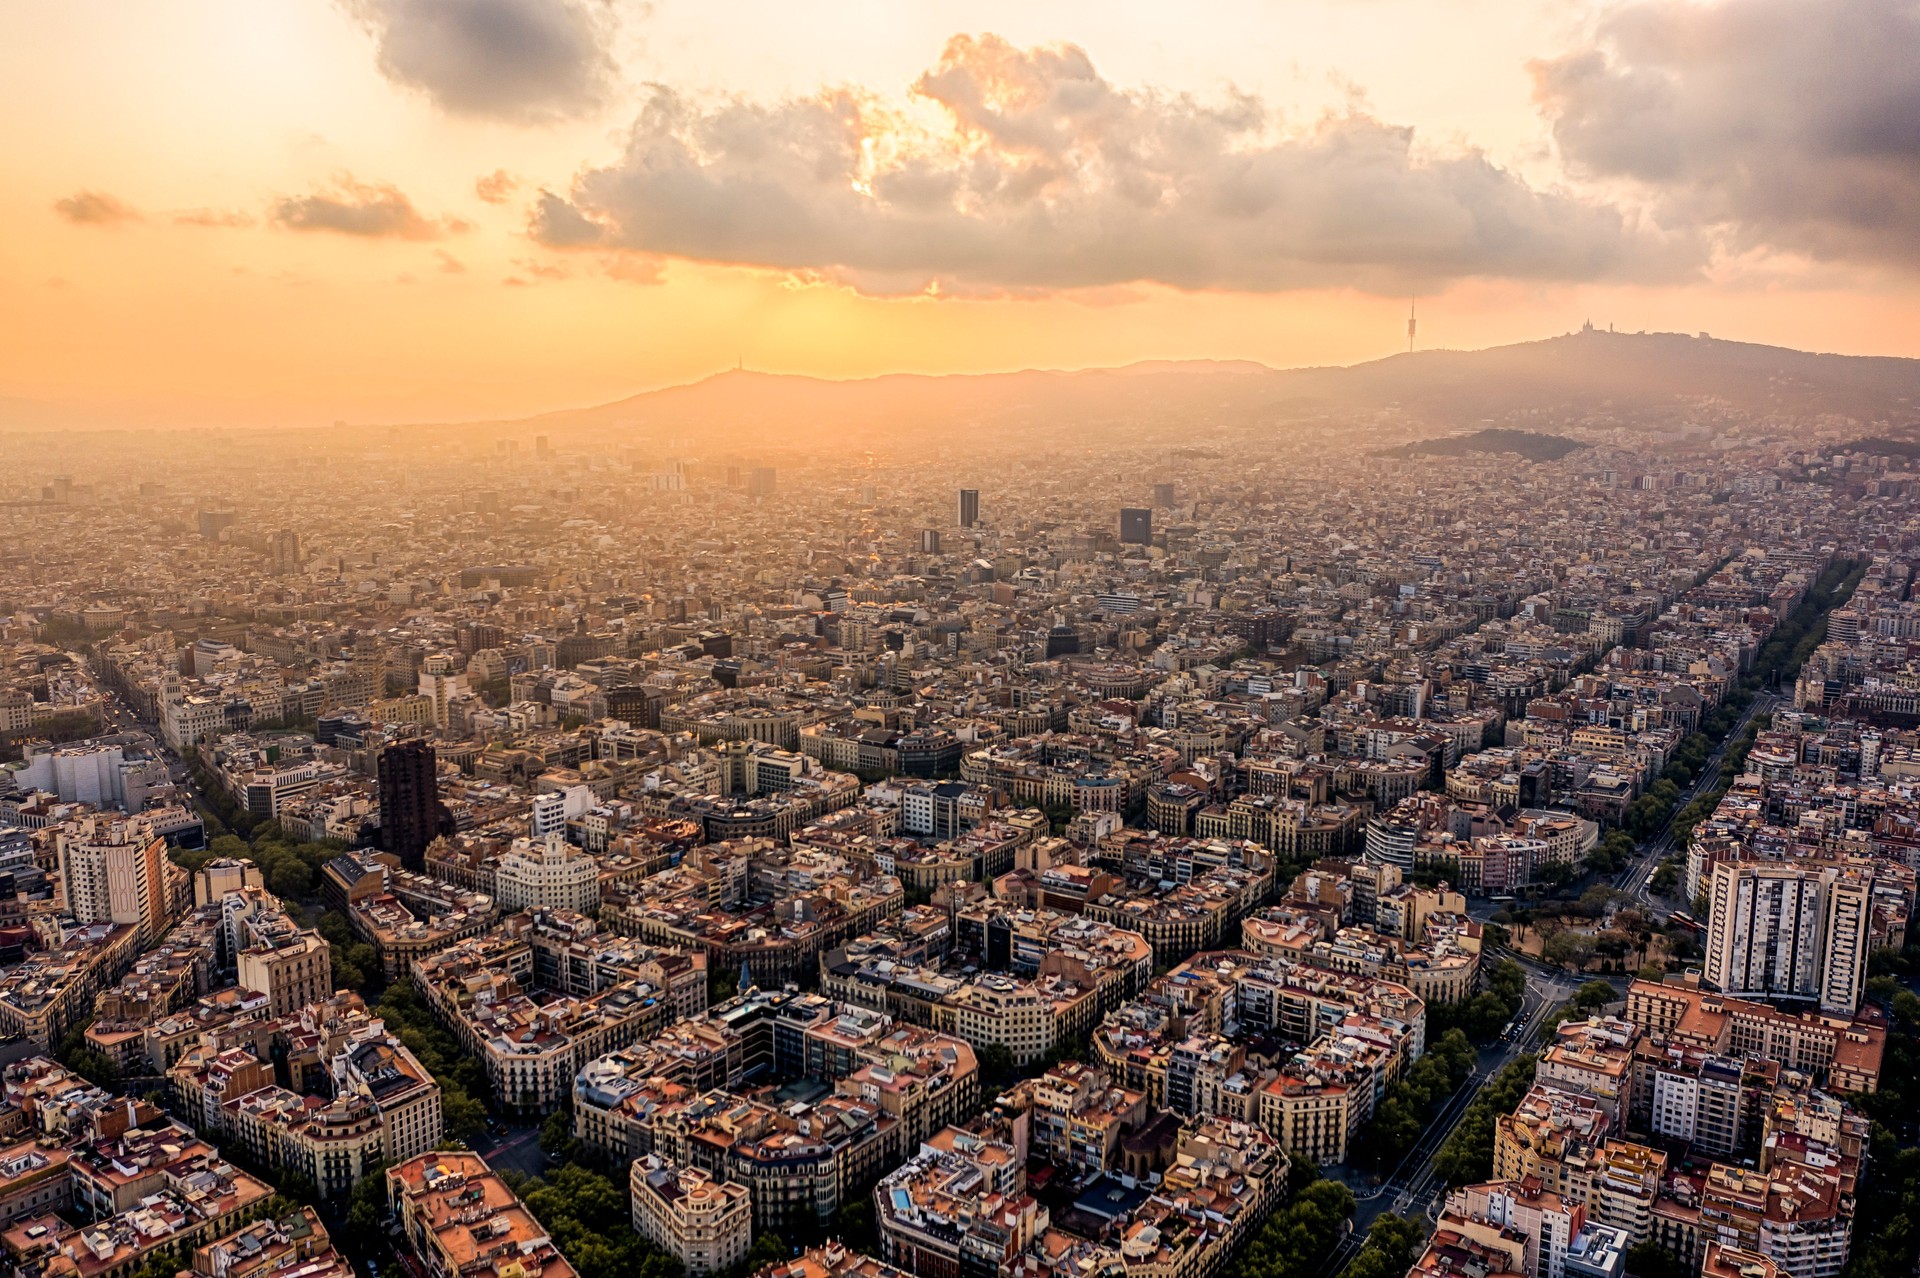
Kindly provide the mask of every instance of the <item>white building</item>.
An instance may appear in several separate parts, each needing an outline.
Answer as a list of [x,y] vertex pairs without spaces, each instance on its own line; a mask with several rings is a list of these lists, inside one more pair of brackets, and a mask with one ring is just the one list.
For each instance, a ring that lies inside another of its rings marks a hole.
[[539,840],[516,840],[498,861],[495,874],[495,895],[504,911],[511,913],[533,908],[561,909],[584,913],[597,910],[599,903],[598,865],[590,855],[568,844],[557,832]]
[[141,946],[149,944],[163,933],[168,923],[165,844],[144,818],[89,815],[60,830],[57,841],[61,877],[69,912],[81,923],[107,922],[138,927]]
[[535,795],[532,801],[530,834],[534,839],[541,840],[555,834],[564,835],[568,821],[581,819],[595,806],[597,799],[591,788],[584,785],[575,785],[559,790]]
[[1496,1181],[1456,1189],[1449,1194],[1439,1224],[1473,1234],[1477,1227],[1493,1226],[1518,1232],[1525,1240],[1523,1272],[1530,1278],[1623,1278],[1627,1235],[1621,1230],[1586,1220],[1584,1208],[1526,1182]]
[[745,1185],[717,1181],[697,1168],[680,1168],[653,1155],[633,1162],[630,1174],[633,1230],[682,1261],[690,1278],[701,1278],[742,1264],[751,1245],[752,1217],[750,1192]]
[[1770,862],[1738,861],[1716,865],[1708,887],[1710,904],[1703,978],[1717,990],[1738,997],[1818,1000],[1823,1010],[1849,1015],[1856,1009],[1864,989],[1872,906],[1872,871],[1863,867],[1825,862]]
[[453,702],[470,694],[464,673],[456,673],[454,656],[443,653],[426,657],[416,683],[418,695],[431,699],[434,707],[434,723],[441,728],[448,728],[450,721],[450,707]]

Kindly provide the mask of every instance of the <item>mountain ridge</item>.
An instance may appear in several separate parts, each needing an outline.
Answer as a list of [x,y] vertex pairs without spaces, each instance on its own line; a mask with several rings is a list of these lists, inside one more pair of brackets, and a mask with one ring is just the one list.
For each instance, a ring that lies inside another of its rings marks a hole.
[[737,368],[601,404],[484,425],[616,431],[667,446],[794,447],[912,442],[922,436],[949,444],[959,435],[983,441],[1012,435],[1072,445],[1076,427],[1187,435],[1238,426],[1281,428],[1289,422],[1346,415],[1391,414],[1418,426],[1456,431],[1516,419],[1591,418],[1648,424],[1713,403],[1749,415],[1835,413],[1895,428],[1920,419],[1920,359],[1818,353],[1676,333],[1622,334],[1593,330],[1489,348],[1403,352],[1361,364],[1277,369],[1252,361],[1149,360],[1112,368],[1027,369],[982,373],[891,373],[845,380]]

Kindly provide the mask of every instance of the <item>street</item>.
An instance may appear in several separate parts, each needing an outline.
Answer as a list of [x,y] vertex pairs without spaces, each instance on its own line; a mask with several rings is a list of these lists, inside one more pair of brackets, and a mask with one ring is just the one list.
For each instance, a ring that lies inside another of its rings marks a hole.
[[497,1130],[490,1130],[471,1143],[471,1148],[496,1170],[515,1170],[530,1177],[544,1174],[549,1160],[541,1149],[539,1141],[541,1124],[513,1125],[501,1123]]
[[[1591,979],[1607,979],[1621,990],[1628,977],[1597,977],[1563,972],[1517,952],[1505,951],[1486,956],[1491,960],[1513,958],[1528,972],[1521,1014],[1526,1027],[1511,1042],[1501,1041],[1481,1047],[1474,1071],[1432,1119],[1413,1148],[1379,1186],[1357,1196],[1353,1226],[1323,1264],[1318,1278],[1329,1278],[1342,1272],[1360,1252],[1374,1219],[1388,1211],[1422,1221],[1435,1212],[1445,1189],[1435,1173],[1434,1160],[1482,1087],[1513,1059],[1539,1046],[1546,1015],[1566,1001],[1580,985]],[[1782,700],[1775,692],[1758,692],[1740,719],[1712,751],[1698,776],[1675,803],[1673,813],[1652,839],[1638,846],[1634,860],[1615,877],[1613,886],[1637,902],[1656,920],[1663,919],[1666,908],[1647,886],[1662,860],[1672,853],[1674,820],[1690,802],[1717,787],[1727,749],[1757,715],[1772,713]],[[1482,902],[1470,913],[1483,920],[1493,912],[1491,903]]]
[[1539,1045],[1546,1015],[1568,999],[1583,979],[1520,959],[1528,974],[1521,1012],[1526,1027],[1510,1041],[1498,1040],[1479,1049],[1474,1071],[1442,1107],[1410,1151],[1379,1186],[1363,1194],[1358,1194],[1353,1228],[1322,1266],[1322,1276],[1340,1273],[1358,1253],[1375,1218],[1388,1211],[1414,1218],[1424,1218],[1445,1190],[1434,1169],[1435,1158],[1483,1086],[1511,1062]]
[[1660,862],[1673,852],[1673,826],[1678,814],[1698,796],[1709,792],[1717,785],[1726,753],[1731,744],[1759,714],[1771,714],[1782,698],[1771,692],[1763,691],[1756,695],[1741,718],[1714,749],[1699,775],[1675,804],[1673,813],[1661,829],[1642,849],[1633,862],[1616,877],[1615,886],[1643,906],[1655,922],[1664,921],[1664,904],[1655,898],[1648,885]]

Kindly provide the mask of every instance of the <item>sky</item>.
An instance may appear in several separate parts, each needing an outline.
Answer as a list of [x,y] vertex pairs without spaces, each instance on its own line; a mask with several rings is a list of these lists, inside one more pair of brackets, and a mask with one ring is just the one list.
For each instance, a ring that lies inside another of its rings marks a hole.
[[1407,308],[1417,298],[1421,346],[1469,348],[1548,336],[1592,322],[1854,353],[1920,356],[1920,0],[1023,0],[15,0],[0,18],[0,423],[293,425],[508,417],[601,401],[735,366],[827,376],[1104,366],[1161,358],[1256,359],[1279,367],[1372,360],[1404,349]]

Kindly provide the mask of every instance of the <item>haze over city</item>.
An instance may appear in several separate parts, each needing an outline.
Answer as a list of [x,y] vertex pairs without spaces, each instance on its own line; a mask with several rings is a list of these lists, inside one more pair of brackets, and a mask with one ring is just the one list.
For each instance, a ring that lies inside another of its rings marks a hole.
[[1232,0],[1200,5],[717,0],[35,0],[0,15],[0,1274],[0,1278],[1912,1278],[1920,1266],[1920,227],[1920,0]]

